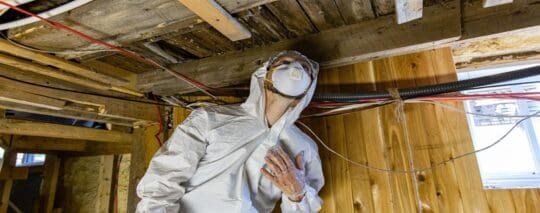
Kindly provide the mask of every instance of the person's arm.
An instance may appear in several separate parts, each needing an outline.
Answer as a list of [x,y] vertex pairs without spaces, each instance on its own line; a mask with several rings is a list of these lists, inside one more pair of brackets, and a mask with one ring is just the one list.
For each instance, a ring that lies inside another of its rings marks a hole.
[[308,213],[313,212],[319,212],[322,206],[322,201],[318,195],[319,191],[320,191],[324,184],[324,177],[322,169],[321,162],[319,155],[315,149],[306,160],[305,165],[305,173],[306,183],[304,187],[305,195],[299,200],[293,201],[283,193],[282,197],[281,210],[283,213],[296,212]]
[[296,156],[294,162],[285,153],[280,146],[270,149],[265,158],[270,170],[261,169],[262,174],[267,178],[282,191],[282,200],[281,209],[283,213],[296,212],[308,213],[311,212],[317,212],[321,209],[322,201],[319,197],[318,193],[324,184],[324,179],[320,159],[316,151],[309,153],[307,162],[304,161],[305,153],[303,151]]
[[147,171],[140,181],[137,187],[137,195],[142,199],[137,206],[137,212],[178,212],[179,208],[179,200],[183,197],[185,190],[181,183],[185,182],[191,178],[195,171],[198,163],[205,153],[207,145],[205,139],[207,128],[207,117],[206,112],[199,110],[194,110],[182,124],[178,126],[171,137],[155,155],[151,161]]

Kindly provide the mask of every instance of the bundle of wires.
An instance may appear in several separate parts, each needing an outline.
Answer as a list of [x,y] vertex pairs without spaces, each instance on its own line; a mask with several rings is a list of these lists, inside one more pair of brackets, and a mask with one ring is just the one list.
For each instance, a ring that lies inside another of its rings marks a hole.
[[[468,111],[443,102],[450,101],[477,100],[490,99],[510,99],[514,100],[519,99],[533,101],[540,101],[540,92],[498,93],[474,93],[474,90],[490,88],[540,83],[536,81],[518,83],[500,84],[502,82],[520,79],[537,75],[540,75],[540,67],[532,67],[530,68],[484,77],[469,80],[416,88],[410,88],[398,90],[392,94],[392,91],[383,91],[363,93],[345,94],[320,94],[314,97],[315,101],[311,103],[310,107],[319,111],[303,116],[306,117],[315,117],[328,116],[347,113],[375,108],[394,103],[403,104],[431,104],[448,110],[455,111],[476,116],[506,118],[508,117],[520,119],[498,139],[486,146],[476,150],[469,152],[458,154],[446,160],[439,162],[434,162],[430,166],[423,168],[416,168],[412,165],[410,170],[405,170],[375,167],[368,164],[355,161],[336,151],[329,146],[306,125],[299,121],[297,123],[309,132],[323,147],[336,156],[353,165],[381,172],[394,173],[414,173],[432,170],[449,162],[479,153],[487,150],[502,142],[504,139],[524,121],[533,117],[540,117],[540,111],[525,115],[487,114]],[[458,92],[472,90],[465,94]],[[396,98],[395,93],[399,93]]]
[[[434,85],[411,88],[397,89],[393,96],[390,91],[359,92],[351,93],[316,93],[310,106],[309,107],[322,110],[322,112],[312,113],[304,117],[327,116],[361,110],[385,105],[399,101],[406,103],[435,103],[435,101],[456,101],[486,99],[524,99],[536,101],[540,101],[540,92],[505,93],[485,94],[460,94],[461,91],[506,86],[499,83],[526,78],[538,75],[540,75],[540,66],[536,66],[514,71],[483,77]],[[526,82],[520,83],[507,84],[512,86],[518,84],[530,84],[539,82]]]

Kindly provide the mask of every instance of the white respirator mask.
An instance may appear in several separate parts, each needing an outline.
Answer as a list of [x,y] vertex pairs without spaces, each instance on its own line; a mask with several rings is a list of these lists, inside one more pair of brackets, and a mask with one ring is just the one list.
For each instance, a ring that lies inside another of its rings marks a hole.
[[300,63],[295,61],[288,64],[283,64],[271,69],[269,72],[271,72],[271,80],[266,79],[271,83],[270,89],[279,94],[286,97],[291,98],[301,98],[306,92],[310,86],[312,81],[312,78]]

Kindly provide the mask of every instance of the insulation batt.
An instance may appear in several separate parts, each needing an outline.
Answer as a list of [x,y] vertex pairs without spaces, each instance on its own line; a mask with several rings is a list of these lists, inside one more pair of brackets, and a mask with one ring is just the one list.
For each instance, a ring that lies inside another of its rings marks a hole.
[[[271,63],[272,59],[253,73],[251,78],[250,95],[244,104],[231,106],[215,106],[194,110],[182,124],[178,126],[172,136],[153,158],[145,175],[141,180],[137,188],[137,194],[142,199],[137,207],[137,212],[201,212],[205,213],[220,212],[271,212],[279,199],[282,199],[281,212],[318,212],[323,202],[317,194],[324,184],[321,162],[316,144],[294,124],[302,111],[310,102],[317,84],[313,83],[297,106],[288,110],[270,129],[266,123],[264,108],[265,104],[263,81],[267,71],[266,67]],[[267,168],[264,158],[268,150],[276,145],[280,145],[292,159],[304,150],[304,167],[306,172],[305,197],[299,202],[292,202],[260,172],[260,168]],[[315,77],[318,73],[318,64],[310,60]]]

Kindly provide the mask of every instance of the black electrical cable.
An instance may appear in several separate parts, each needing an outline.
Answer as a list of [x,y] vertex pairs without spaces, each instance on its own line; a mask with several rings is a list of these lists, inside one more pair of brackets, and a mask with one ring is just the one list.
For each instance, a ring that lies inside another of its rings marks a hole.
[[[440,84],[421,87],[398,89],[400,96],[404,99],[426,96],[430,96],[445,93],[460,91],[479,87],[483,86],[507,81],[520,79],[537,75],[540,75],[540,66],[527,68],[518,70],[494,75],[471,79]],[[350,102],[357,102],[363,99],[392,98],[388,91],[375,91],[373,92],[357,93],[359,92],[351,93],[318,93],[314,95],[313,100],[316,101]]]

